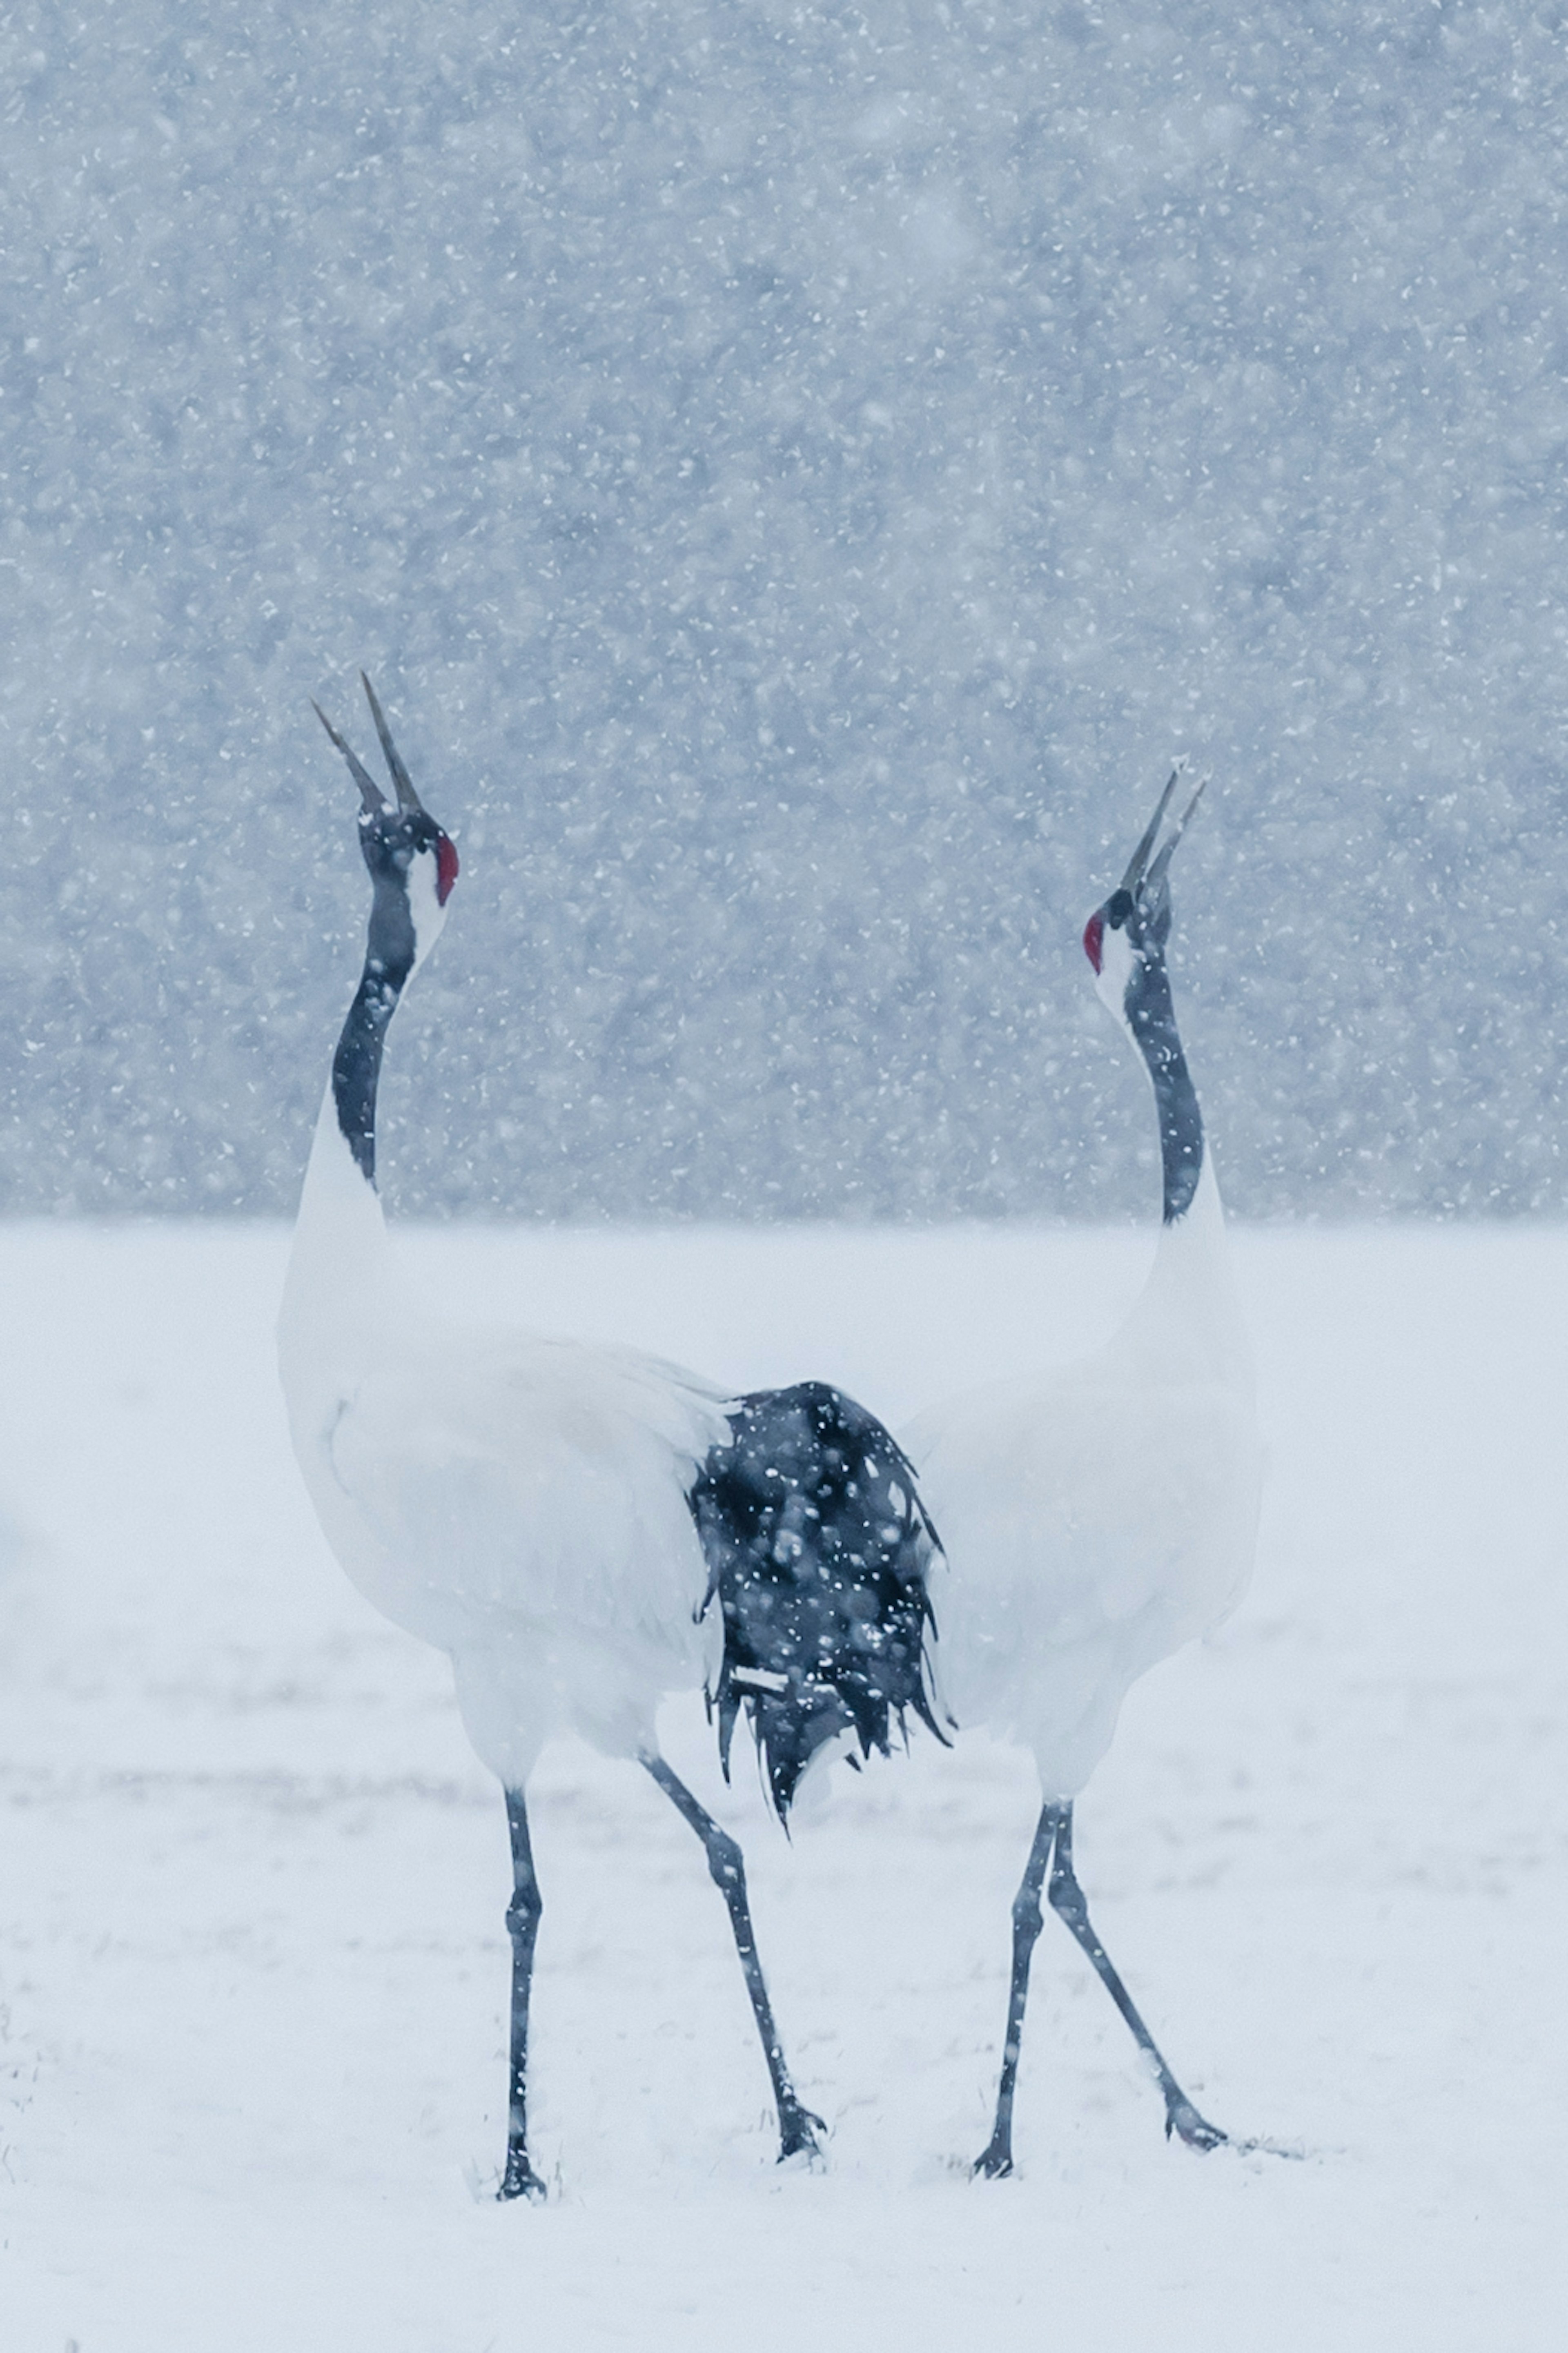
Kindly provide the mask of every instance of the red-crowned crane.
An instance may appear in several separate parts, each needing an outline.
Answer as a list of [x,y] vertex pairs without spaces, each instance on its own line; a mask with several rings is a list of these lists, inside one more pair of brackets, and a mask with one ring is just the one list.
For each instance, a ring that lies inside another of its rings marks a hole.
[[851,1400],[822,1383],[737,1398],[647,1355],[515,1330],[447,1325],[416,1304],[397,1282],[375,1181],[376,1092],[386,1032],[406,984],[441,930],[459,869],[457,849],[420,802],[367,678],[364,690],[397,797],[392,807],[336,727],[316,709],[360,789],[359,841],[374,888],[364,965],[334,1056],[310,1156],[281,1309],[279,1357],[295,1451],[327,1539],[352,1580],[388,1618],[449,1653],[465,1729],[505,1792],[513,1867],[508,2150],[500,2197],[542,2196],[527,2138],[528,2017],[540,1899],[524,1790],[540,1747],[553,1732],[574,1730],[607,1755],[639,1760],[700,1840],[728,1910],[777,2106],[782,2158],[816,2151],[822,2125],[797,2099],[784,2061],[752,1931],[742,1852],[658,1754],[654,1713],[665,1694],[704,1684],[708,1646],[699,1622],[715,1601],[723,1638],[716,1699],[725,1770],[736,1714],[748,1711],[781,1819],[806,1764],[840,1731],[886,1752],[890,1715],[929,1715],[926,1573],[935,1543],[907,1463],[885,1429]]
[[1123,1698],[1136,1677],[1218,1621],[1237,1600],[1252,1569],[1261,1472],[1249,1349],[1227,1262],[1223,1211],[1193,1082],[1179,1037],[1164,955],[1171,924],[1169,863],[1203,786],[1161,840],[1177,779],[1173,774],[1117,889],[1089,919],[1082,939],[1100,996],[1134,1045],[1152,1081],[1162,1155],[1164,1218],[1152,1275],[1131,1313],[1102,1350],[1062,1371],[978,1389],[927,1412],[902,1436],[952,1572],[939,1600],[944,1691],[961,1725],[989,1726],[1031,1748],[1039,1770],[1043,1807],[1013,1914],[1012,1975],[994,2128],[974,2170],[994,2178],[1012,2171],[1012,2116],[1032,1950],[1042,1924],[1041,1891],[1083,1948],[1156,2074],[1165,2100],[1167,2132],[1203,2150],[1227,2137],[1198,2113],[1176,2082],[1094,1931],[1073,1865],[1073,1803],[1110,1744]]

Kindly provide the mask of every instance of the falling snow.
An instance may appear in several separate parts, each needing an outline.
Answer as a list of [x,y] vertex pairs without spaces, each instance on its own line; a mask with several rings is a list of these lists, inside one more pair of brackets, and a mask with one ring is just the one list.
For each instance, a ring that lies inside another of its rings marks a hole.
[[1459,5],[364,5],[318,11],[145,0],[96,20],[36,5],[5,15],[9,334],[1,358],[6,801],[3,1197],[17,1208],[286,1208],[361,917],[345,797],[304,699],[347,712],[357,662],[376,672],[428,798],[462,843],[466,917],[397,1039],[395,1192],[405,1208],[562,1216],[1126,1212],[1152,1196],[1134,1071],[1110,1067],[1074,941],[1173,751],[1214,765],[1216,787],[1183,873],[1181,987],[1231,1200],[1243,1213],[1521,1210],[1563,1205],[1568,400],[1563,149],[1568,68],[1558,9]]
[[9,2353],[674,2348],[1161,2342],[1173,2353],[1540,2348],[1561,2325],[1563,1659],[1562,1237],[1556,1230],[1241,1233],[1271,1464],[1257,1581],[1232,1622],[1140,1683],[1079,1815],[1078,1862],[1100,1925],[1204,2109],[1290,2152],[1171,2150],[1127,2040],[1064,1937],[1040,1947],[1012,2183],[970,2184],[996,2080],[1011,1900],[1038,1797],[1026,1758],[973,1730],[805,1794],[787,1845],[744,1773],[726,1790],[700,1712],[666,1709],[669,1756],[744,1842],[782,2029],[832,2137],[825,2172],[784,2175],[721,1907],[689,1840],[630,1770],[557,1742],[539,1770],[538,2143],[550,2204],[500,2211],[507,1860],[500,1800],[461,1739],[442,1662],[373,1620],[326,1556],[289,1459],[270,1344],[285,1247],[289,1211],[364,923],[352,792],[306,698],[357,731],[363,662],[464,866],[459,917],[398,1018],[381,1131],[393,1210],[475,1220],[399,1245],[455,1302],[689,1360],[736,1391],[816,1374],[899,1422],[947,1393],[1105,1336],[1147,1245],[1080,1221],[1155,1212],[1160,1183],[1144,1081],[1097,1006],[1079,943],[1174,754],[1215,774],[1177,874],[1173,976],[1226,1198],[1248,1219],[1561,1213],[1568,1205],[1568,18],[1554,0],[1125,0],[345,2],[155,0],[78,11],[0,9],[0,718],[8,855],[0,866],[0,2251]]

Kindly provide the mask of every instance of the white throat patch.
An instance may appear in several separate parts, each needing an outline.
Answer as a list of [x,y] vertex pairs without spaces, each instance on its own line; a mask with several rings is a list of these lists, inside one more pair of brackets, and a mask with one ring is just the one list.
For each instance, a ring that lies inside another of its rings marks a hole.
[[416,964],[423,960],[436,943],[446,920],[446,911],[437,902],[437,860],[434,849],[416,850],[407,869],[407,896],[416,944]]
[[1100,946],[1100,968],[1096,976],[1096,988],[1101,999],[1120,1021],[1126,1022],[1125,1000],[1128,987],[1139,960],[1124,929],[1106,924],[1102,930]]

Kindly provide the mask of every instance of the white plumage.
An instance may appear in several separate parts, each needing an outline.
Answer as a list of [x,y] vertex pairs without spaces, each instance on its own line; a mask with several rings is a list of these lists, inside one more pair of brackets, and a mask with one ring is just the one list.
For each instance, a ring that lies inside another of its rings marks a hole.
[[[1257,1516],[1257,1443],[1248,1360],[1224,1262],[1222,1213],[1212,1175],[1205,1174],[1188,1218],[1163,1232],[1155,1273],[1131,1318],[1101,1351],[1030,1382],[987,1385],[926,1412],[903,1434],[946,1550],[952,1581],[937,1583],[944,1693],[961,1725],[985,1724],[1030,1747],[1047,1795],[1068,1799],[1082,1789],[1110,1742],[1122,1698],[1140,1673],[1216,1622],[1239,1597],[1250,1569]],[[1194,1343],[1193,1307],[1212,1325],[1207,1363]]]
[[1014,1971],[995,2129],[978,2170],[1009,2172],[1013,2096],[1032,1949],[1047,1865],[1050,1901],[1082,1944],[1160,2075],[1170,2129],[1198,2147],[1225,2138],[1183,2095],[1093,1933],[1072,1865],[1072,1803],[1110,1745],[1125,1692],[1145,1670],[1217,1622],[1240,1597],[1253,1563],[1261,1477],[1249,1349],[1227,1262],[1223,1210],[1176,1026],[1163,956],[1170,921],[1167,866],[1192,807],[1155,850],[1174,784],[1173,776],[1118,890],[1089,922],[1084,939],[1102,997],[1140,1052],[1154,1083],[1164,1177],[1164,1219],[1153,1271],[1131,1316],[1100,1351],[1065,1370],[978,1389],[925,1413],[903,1435],[952,1570],[935,1588],[945,1695],[960,1725],[985,1725],[1028,1746],[1037,1762],[1044,1804],[1015,1914]]
[[296,1452],[327,1538],[352,1580],[389,1619],[450,1653],[463,1720],[477,1752],[504,1785],[513,1857],[510,2133],[501,2197],[543,2194],[526,2144],[528,2010],[540,1901],[523,1789],[542,1742],[565,1729],[644,1766],[700,1837],[727,1906],[774,2090],[783,2156],[815,2149],[821,2123],[800,2105],[786,2070],[754,1946],[740,1851],[658,1755],[654,1716],[667,1693],[718,1683],[725,1733],[743,1706],[765,1746],[781,1812],[809,1757],[851,1719],[866,1745],[886,1746],[889,1709],[926,1711],[922,1651],[929,1535],[899,1451],[874,1418],[820,1384],[738,1400],[657,1358],[508,1329],[450,1327],[400,1288],[374,1182],[375,1096],[384,1037],[405,986],[438,934],[458,871],[457,850],[419,802],[366,680],[365,690],[398,797],[395,810],[324,713],[321,719],[361,786],[360,841],[374,886],[365,967],[340,1040],[310,1157],[279,1323],[279,1363]]
[[[312,1185],[308,1181],[280,1328],[281,1360],[297,1453],[319,1515],[338,1558],[361,1592],[394,1621],[453,1655],[465,1725],[479,1757],[508,1785],[525,1779],[545,1739],[575,1731],[607,1753],[636,1757],[654,1746],[654,1713],[665,1692],[699,1685],[712,1664],[713,1634],[693,1621],[708,1573],[686,1496],[710,1451],[730,1435],[720,1393],[654,1358],[510,1329],[444,1325],[423,1312],[398,1283],[376,1196],[353,1173],[375,1208],[380,1269],[356,1257],[349,1298],[341,1258],[323,1284],[311,1266]],[[334,1131],[323,1148],[332,1159],[348,1156]]]

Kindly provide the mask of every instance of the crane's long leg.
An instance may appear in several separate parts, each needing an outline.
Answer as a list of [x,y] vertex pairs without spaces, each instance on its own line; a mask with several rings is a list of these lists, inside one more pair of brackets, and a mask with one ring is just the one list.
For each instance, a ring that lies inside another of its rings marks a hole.
[[513,1894],[505,1916],[512,1948],[509,2072],[509,2131],[506,2167],[498,2196],[503,2201],[521,2196],[543,2199],[546,2187],[531,2168],[527,2149],[527,2075],[529,2011],[536,1936],[542,1904],[534,1868],[526,1806],[521,1788],[505,1792],[513,1869]]
[[1033,1947],[1044,1923],[1039,1896],[1065,1810],[1061,1804],[1048,1800],[1043,1807],[1020,1886],[1013,1905],[1013,1958],[1006,2030],[994,2124],[991,2140],[972,2170],[988,2178],[1005,2177],[1013,2171],[1012,2116]]
[[804,2108],[794,2089],[784,2057],[756,1947],[746,1890],[743,1857],[739,1845],[713,1819],[658,1754],[645,1750],[639,1759],[705,1846],[710,1872],[727,1905],[736,1946],[773,2084],[781,2133],[780,2161],[800,2153],[816,2153],[819,2147],[816,2134],[826,2129],[821,2119]]
[[1155,2071],[1166,2105],[1166,2135],[1175,2132],[1187,2146],[1206,2151],[1227,2141],[1227,2135],[1201,2116],[1177,2084],[1090,1924],[1086,1899],[1074,1872],[1072,1851],[1072,1807],[1069,1802],[1060,1808],[1047,1899],[1087,1955],[1141,2048]]

